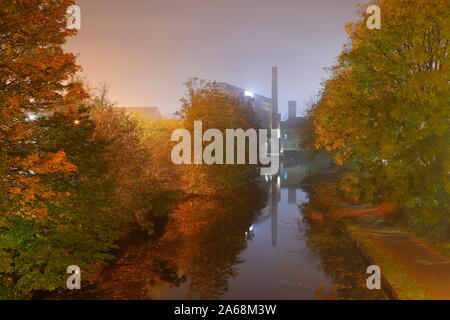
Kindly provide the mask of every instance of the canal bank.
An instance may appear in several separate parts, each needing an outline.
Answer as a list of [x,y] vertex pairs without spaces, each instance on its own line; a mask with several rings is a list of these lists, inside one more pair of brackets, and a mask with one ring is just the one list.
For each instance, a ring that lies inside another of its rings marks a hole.
[[378,265],[381,269],[383,281],[386,290],[392,298],[403,300],[450,300],[450,259],[429,248],[411,234],[385,221],[383,217],[363,216],[360,217],[342,219],[345,230],[350,237],[357,245],[362,254],[371,264]]
[[430,243],[419,239],[413,234],[404,230],[399,223],[399,217],[391,204],[385,203],[376,208],[366,205],[351,205],[338,186],[339,177],[330,180],[328,174],[325,178],[317,174],[309,181],[315,181],[310,187],[311,200],[303,207],[304,214],[311,223],[321,226],[329,224],[336,224],[356,246],[359,255],[363,257],[367,266],[376,265],[380,267],[383,280],[383,288],[391,299],[412,300],[450,300],[450,259],[445,253],[440,251]]

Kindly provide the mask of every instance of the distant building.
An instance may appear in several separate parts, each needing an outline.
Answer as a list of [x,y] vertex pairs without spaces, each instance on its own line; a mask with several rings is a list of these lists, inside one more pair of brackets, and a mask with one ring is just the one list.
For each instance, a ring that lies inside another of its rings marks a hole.
[[280,122],[281,116],[278,111],[278,71],[277,67],[272,67],[272,97],[270,98],[254,93],[230,84],[222,82],[219,83],[219,88],[224,92],[233,96],[245,99],[253,99],[253,106],[258,120],[261,127],[269,130],[273,129],[278,130],[278,136],[280,136]]
[[292,152],[300,151],[300,141],[299,134],[302,127],[306,126],[306,118],[302,117],[297,117],[297,101],[288,101],[288,119],[281,122],[281,147],[282,153],[286,154]]
[[293,119],[297,117],[297,101],[288,101],[288,119]]
[[150,120],[159,120],[163,118],[160,112],[158,107],[127,107],[122,109],[126,111],[124,112],[134,113],[138,113],[142,114],[148,118]]
[[271,124],[272,116],[271,118],[272,103],[272,99],[247,91],[246,90],[230,84],[222,82],[218,83],[218,84],[221,91],[231,96],[242,99],[253,99],[253,107],[258,121],[261,127],[269,129],[271,128]]
[[174,113],[165,113],[161,116],[165,119],[179,120],[180,118],[179,116]]

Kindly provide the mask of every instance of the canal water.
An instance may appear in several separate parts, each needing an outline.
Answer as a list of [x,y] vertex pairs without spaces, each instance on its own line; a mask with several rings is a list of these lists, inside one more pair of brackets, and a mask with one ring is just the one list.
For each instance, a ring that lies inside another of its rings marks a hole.
[[115,262],[103,272],[98,285],[86,292],[84,298],[109,299],[308,299],[386,299],[382,291],[370,291],[365,287],[367,263],[361,258],[358,251],[339,229],[332,226],[311,226],[301,213],[301,204],[308,201],[308,186],[302,186],[301,181],[307,176],[311,166],[298,164],[290,165],[285,163],[278,176],[262,179],[259,192],[226,198],[208,197],[197,197],[186,200],[172,213],[163,234],[153,240],[139,239],[123,248]]

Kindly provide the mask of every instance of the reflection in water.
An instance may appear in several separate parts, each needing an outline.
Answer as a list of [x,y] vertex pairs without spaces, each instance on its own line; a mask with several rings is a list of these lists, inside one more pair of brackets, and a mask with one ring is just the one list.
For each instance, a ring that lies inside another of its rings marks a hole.
[[245,249],[249,236],[248,232],[252,224],[253,214],[257,209],[258,197],[249,195],[246,200],[209,197],[200,197],[192,198],[182,203],[172,215],[164,235],[156,241],[142,243],[127,247],[125,252],[107,274],[96,290],[98,297],[100,292],[105,297],[116,299],[122,298],[145,299],[179,298],[188,299],[211,299],[220,297],[229,290],[228,279],[238,276],[236,266],[242,262],[239,253]]
[[357,299],[372,300],[389,299],[383,290],[368,290],[365,284],[368,276],[365,272],[369,264],[361,257],[355,244],[343,233],[342,229],[331,223],[322,223],[320,224],[310,224],[306,232],[308,245],[315,254],[320,257],[322,268],[332,280],[333,284],[332,290],[327,290],[321,286],[316,292],[318,298],[326,300],[335,299]]
[[[345,260],[337,264],[341,270],[333,270],[332,253],[342,255],[345,249],[342,245],[335,252],[330,241],[325,244],[317,239],[324,231],[311,229],[301,215],[298,206],[307,200],[307,194],[298,186],[307,173],[307,166],[298,165],[290,168],[283,168],[278,176],[266,177],[254,192],[226,198],[210,197],[195,197],[181,203],[171,216],[164,234],[159,239],[151,241],[145,240],[137,241],[123,250],[116,262],[105,271],[97,287],[88,293],[84,290],[85,298],[132,299],[320,299],[339,298],[343,290],[334,284],[342,285],[338,275],[342,274],[348,286],[354,285],[362,287],[360,279],[365,276],[365,267],[363,263],[352,270],[353,274],[346,274]],[[367,298],[361,290],[344,290],[344,298]],[[343,256],[351,259],[356,255],[352,246],[350,252]],[[355,277],[359,267],[361,277]]]

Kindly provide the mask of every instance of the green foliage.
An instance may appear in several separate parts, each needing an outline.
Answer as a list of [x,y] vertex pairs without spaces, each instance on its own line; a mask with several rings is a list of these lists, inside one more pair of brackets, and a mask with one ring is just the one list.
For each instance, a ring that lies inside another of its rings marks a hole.
[[113,109],[103,92],[91,99],[81,82],[73,79],[75,72],[79,69],[72,54],[65,53],[62,48],[66,37],[75,33],[65,29],[67,7],[74,1],[37,1],[0,1],[0,36],[2,40],[0,53],[0,299],[10,298],[17,299],[31,297],[35,291],[51,291],[66,286],[66,268],[72,264],[81,267],[84,284],[93,279],[100,266],[112,258],[111,249],[116,248],[115,242],[126,232],[129,224],[138,220],[136,216],[151,209],[151,201],[157,197],[160,185],[147,166],[151,161],[150,152],[141,145],[141,134],[137,125],[122,112]]
[[321,99],[312,111],[316,137],[315,144],[317,148],[323,148],[333,153],[338,164],[345,164],[351,170],[365,200],[375,202],[382,199],[400,204],[411,212],[411,222],[425,231],[447,236],[450,231],[450,198],[449,194],[450,150],[450,91],[449,73],[450,3],[445,0],[419,1],[394,0],[376,2],[382,9],[382,30],[369,30],[366,26],[366,18],[363,7],[361,11],[362,19],[356,23],[347,25],[350,41],[340,56],[337,65],[330,69],[331,78],[325,82]]
[[337,190],[335,185],[331,184],[321,184],[317,185],[314,185],[310,193],[309,200],[307,203],[302,204],[302,209],[305,216],[313,221],[322,221],[326,217],[332,217],[333,212],[338,208],[339,200]]
[[0,1],[0,8],[0,175],[0,298],[18,298],[29,297],[33,290],[52,290],[65,284],[66,269],[69,265],[77,264],[85,270],[87,277],[96,262],[103,262],[109,257],[107,253],[117,237],[116,225],[118,221],[114,215],[106,210],[104,204],[111,200],[107,195],[110,187],[107,181],[99,179],[106,166],[103,156],[103,141],[92,141],[93,124],[89,119],[89,110],[82,102],[88,97],[81,83],[72,79],[74,74],[81,69],[76,64],[74,55],[64,52],[62,47],[67,37],[77,32],[66,28],[66,8],[74,2],[70,0],[37,0],[33,1]]
[[89,119],[88,108],[80,108],[77,115],[78,125],[74,124],[73,117],[62,112],[58,112],[38,118],[36,123],[41,132],[35,135],[40,143],[41,151],[48,152],[64,149],[70,162],[77,167],[77,171],[70,174],[53,173],[42,176],[40,184],[51,190],[57,190],[59,196],[50,200],[34,200],[41,202],[45,209],[46,214],[38,217],[23,215],[3,215],[0,220],[1,266],[0,275],[1,287],[0,296],[4,298],[24,298],[35,290],[53,290],[64,285],[67,277],[65,270],[70,265],[80,265],[87,280],[96,263],[104,263],[111,257],[108,253],[120,235],[120,217],[111,208],[114,203],[111,180],[103,177],[108,164],[104,156],[105,145],[103,141],[92,140],[95,125]]

